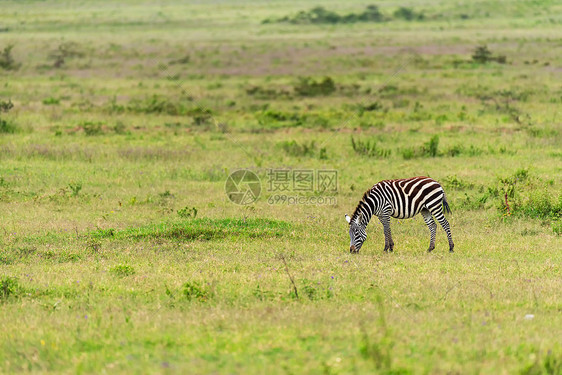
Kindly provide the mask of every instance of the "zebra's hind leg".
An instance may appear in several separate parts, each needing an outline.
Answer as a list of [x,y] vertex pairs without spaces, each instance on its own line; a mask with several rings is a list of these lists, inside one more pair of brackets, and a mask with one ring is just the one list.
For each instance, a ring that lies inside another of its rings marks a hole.
[[394,243],[392,238],[390,226],[390,216],[384,215],[386,216],[380,216],[379,219],[383,226],[385,238],[385,246],[384,251],[386,252],[388,251],[393,252]]
[[447,220],[443,214],[442,210],[438,211],[440,212],[434,213],[433,213],[435,217],[440,224],[447,235],[449,244],[449,250],[450,252],[454,252],[454,245],[450,228],[450,226]]
[[425,208],[421,210],[421,213],[425,222],[429,229],[430,233],[430,244],[427,252],[431,252],[435,247],[436,230],[437,226],[434,220],[433,219],[432,214]]

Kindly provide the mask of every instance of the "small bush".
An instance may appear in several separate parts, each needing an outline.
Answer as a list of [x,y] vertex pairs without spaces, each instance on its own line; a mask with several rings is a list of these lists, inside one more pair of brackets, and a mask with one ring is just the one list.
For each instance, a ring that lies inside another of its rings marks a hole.
[[189,207],[187,206],[177,211],[178,216],[182,218],[193,218],[193,219],[197,217],[198,210],[194,207]]
[[84,121],[80,126],[83,130],[85,135],[90,136],[94,136],[103,134],[103,132],[102,123],[98,122]]
[[369,104],[363,105],[365,104],[358,104],[357,107],[358,115],[361,116],[366,112],[377,111],[383,109],[383,105],[378,101],[376,101]]
[[209,291],[205,290],[198,282],[186,282],[183,286],[182,292],[188,301],[196,300],[202,302],[207,301],[210,295]]
[[18,132],[19,128],[13,123],[6,120],[0,118],[0,133],[11,134]]
[[526,200],[514,205],[512,213],[515,215],[520,215],[534,218],[558,220],[558,219],[562,218],[562,194],[556,198],[546,191],[542,191],[533,191]]
[[123,264],[119,264],[110,268],[109,271],[113,274],[117,276],[122,277],[129,276],[135,274],[135,271],[133,267],[129,265]]
[[319,81],[317,81],[309,77],[301,77],[298,82],[294,86],[294,90],[297,95],[302,96],[308,97],[319,96],[327,96],[331,94],[336,91],[336,87],[335,83],[332,78],[326,77]]
[[60,104],[60,99],[52,97],[50,97],[45,99],[41,102],[45,105],[56,105]]
[[557,235],[562,235],[562,220],[557,220],[552,223],[552,228],[553,232]]
[[120,112],[125,109],[133,113],[158,114],[166,114],[174,116],[183,115],[194,117],[197,116],[210,118],[212,115],[212,110],[198,106],[187,105],[186,103],[175,101],[159,95],[153,95],[142,99],[133,99],[125,106],[123,108],[115,103],[110,103],[111,109],[112,111],[115,106],[115,112]]
[[507,63],[506,57],[502,55],[494,56],[485,44],[480,46],[476,47],[471,57],[473,61],[480,64],[484,64],[495,61],[501,64]]
[[416,158],[416,153],[414,149],[414,148],[409,147],[411,148],[404,148],[400,150],[401,152],[402,157],[406,160],[413,159],[415,156]]
[[0,53],[0,68],[4,69],[5,70],[17,70],[22,65],[16,62],[12,56],[12,52],[11,52],[14,46],[15,45],[7,45]]
[[[0,133],[15,133],[19,130],[17,126],[13,123],[0,117]],[[0,113],[6,113],[10,111],[13,107],[13,103],[9,100],[7,101],[0,101]]]
[[305,142],[300,143],[294,140],[292,141],[286,141],[279,143],[280,147],[284,150],[286,154],[290,156],[301,157],[314,157],[318,153],[318,157],[321,159],[327,159],[327,152],[326,148],[322,148],[318,151],[315,141]]
[[423,145],[422,150],[422,155],[425,156],[435,157],[438,156],[439,135],[434,135],[428,142]]
[[16,277],[5,276],[0,279],[0,301],[5,301],[11,297],[17,297],[21,294],[22,290],[18,282]]
[[355,140],[352,136],[351,141],[352,147],[355,153],[359,155],[370,157],[376,157],[383,158],[387,157],[391,155],[391,150],[389,149],[380,148],[375,140],[369,140],[363,141],[360,139]]
[[453,175],[445,177],[442,181],[445,187],[457,190],[461,190],[473,188],[473,184],[467,182],[461,179],[454,175]]
[[305,124],[306,117],[296,112],[285,112],[272,109],[268,109],[255,114],[257,120],[260,125],[276,128],[282,126],[297,126]]
[[60,68],[64,66],[67,60],[67,59],[77,57],[83,57],[84,53],[80,50],[78,44],[73,42],[64,42],[66,43],[61,43],[58,47],[49,54],[49,59],[53,60],[53,68]]
[[117,121],[115,125],[113,127],[113,131],[117,134],[126,134],[127,130],[125,124],[121,121]]
[[100,238],[110,238],[115,236],[116,232],[117,231],[113,228],[110,228],[106,229],[98,229],[89,233],[90,237],[99,239]]
[[71,196],[75,197],[79,195],[79,194],[82,189],[82,183],[80,182],[72,182],[68,184],[69,189],[70,187],[71,192]]
[[535,355],[536,358],[534,362],[521,370],[520,375],[557,375],[562,374],[562,356],[557,356],[549,351],[546,356]]
[[385,18],[376,5],[368,5],[365,10],[361,13],[356,14],[352,13],[347,15],[343,17],[342,21],[346,23],[363,22],[384,22]]
[[171,61],[170,64],[183,64],[181,65],[188,64],[191,60],[191,56],[188,54],[187,54],[182,57],[178,59],[174,60]]
[[491,52],[486,45],[482,45],[475,48],[475,49],[472,56],[473,61],[482,64],[486,63],[492,60],[491,57],[492,57],[492,53]]
[[257,99],[268,100],[272,99],[289,98],[291,97],[291,93],[284,89],[265,88],[260,86],[250,86],[245,89],[247,95],[251,96]]
[[[504,216],[521,216],[556,221],[562,218],[562,195],[553,195],[546,190],[546,187],[540,191],[536,186],[537,180],[530,177],[529,169],[519,169],[513,175],[506,177],[498,178],[497,197],[499,197],[497,208]],[[525,188],[533,190],[525,192]]]
[[422,146],[417,148],[415,147],[410,147],[404,148],[400,150],[402,157],[407,160],[418,157],[435,157],[440,156],[438,149],[439,141],[439,135],[434,135],[429,141]]
[[277,19],[266,19],[261,22],[265,24],[275,22],[295,24],[332,24],[345,23],[368,22],[381,22],[385,20],[385,18],[376,5],[368,5],[362,13],[350,13],[346,15],[340,15],[323,7],[319,6],[306,11],[301,11],[293,16],[287,16]]
[[449,156],[453,157],[461,155],[464,150],[464,147],[460,144],[453,146],[446,151],[445,154]]
[[407,21],[422,20],[425,18],[423,13],[419,12],[421,13],[416,12],[410,8],[404,7],[399,7],[393,14],[394,18],[402,19]]

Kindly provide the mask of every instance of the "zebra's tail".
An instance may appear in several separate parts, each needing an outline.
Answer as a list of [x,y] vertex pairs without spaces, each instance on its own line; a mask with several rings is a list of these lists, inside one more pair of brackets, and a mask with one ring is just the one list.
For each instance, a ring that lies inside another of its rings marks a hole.
[[443,200],[443,205],[447,213],[451,214],[451,211],[448,203],[446,199],[446,195],[444,193]]

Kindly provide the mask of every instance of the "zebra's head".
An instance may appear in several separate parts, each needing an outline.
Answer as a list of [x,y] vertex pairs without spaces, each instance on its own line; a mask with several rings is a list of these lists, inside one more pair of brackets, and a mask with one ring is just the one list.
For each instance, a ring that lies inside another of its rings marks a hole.
[[346,214],[345,216],[347,221],[350,225],[349,231],[350,239],[350,253],[358,253],[363,243],[367,237],[366,230],[366,226],[361,219],[363,214],[361,212],[353,222],[350,217]]

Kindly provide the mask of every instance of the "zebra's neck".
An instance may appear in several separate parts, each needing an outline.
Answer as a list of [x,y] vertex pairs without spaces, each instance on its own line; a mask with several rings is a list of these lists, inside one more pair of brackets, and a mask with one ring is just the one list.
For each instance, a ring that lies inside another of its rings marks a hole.
[[355,210],[352,216],[352,221],[359,219],[359,223],[365,226],[369,223],[373,215],[377,213],[376,200],[372,195],[372,191],[368,190],[364,195]]

